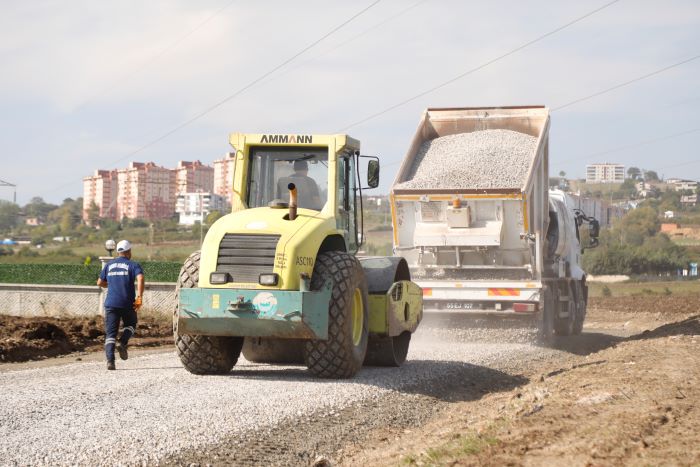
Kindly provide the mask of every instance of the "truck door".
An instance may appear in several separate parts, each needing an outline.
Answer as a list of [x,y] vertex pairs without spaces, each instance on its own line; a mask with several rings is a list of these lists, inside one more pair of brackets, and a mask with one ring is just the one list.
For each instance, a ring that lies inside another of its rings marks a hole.
[[348,251],[356,251],[358,247],[357,229],[356,216],[357,212],[356,187],[356,165],[355,157],[350,154],[345,154],[339,157],[338,184],[338,209],[339,213],[337,226],[344,231],[344,234]]

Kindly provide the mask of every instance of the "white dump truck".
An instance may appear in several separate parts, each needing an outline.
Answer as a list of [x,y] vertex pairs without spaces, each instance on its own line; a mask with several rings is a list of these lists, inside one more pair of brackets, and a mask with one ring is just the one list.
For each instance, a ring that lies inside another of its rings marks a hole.
[[[549,110],[540,106],[521,107],[428,109],[423,115],[391,190],[394,253],[407,259],[413,279],[423,288],[424,313],[491,315],[498,317],[529,317],[537,320],[546,341],[556,336],[580,333],[585,316],[587,296],[586,275],[581,266],[582,249],[597,245],[598,222],[574,207],[573,201],[561,190],[549,190],[548,165]],[[584,239],[579,229],[585,222],[589,227]]]

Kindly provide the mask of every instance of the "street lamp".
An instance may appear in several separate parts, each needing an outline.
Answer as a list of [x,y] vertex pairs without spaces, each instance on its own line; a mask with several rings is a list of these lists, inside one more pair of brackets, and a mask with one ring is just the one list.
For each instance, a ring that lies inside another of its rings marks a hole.
[[111,258],[112,254],[113,256],[113,252],[116,248],[116,242],[112,239],[108,239],[105,243],[105,248],[108,252]]

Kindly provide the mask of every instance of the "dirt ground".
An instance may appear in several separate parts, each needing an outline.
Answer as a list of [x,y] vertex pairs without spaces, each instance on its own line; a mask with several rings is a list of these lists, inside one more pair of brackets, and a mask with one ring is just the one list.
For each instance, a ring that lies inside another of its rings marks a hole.
[[[345,465],[518,465],[700,465],[700,405],[700,296],[685,297],[626,297],[601,299],[591,303],[589,328],[587,333],[560,346],[571,353],[569,357],[523,373],[529,383],[506,391],[494,391],[477,401],[457,402],[445,407],[428,422],[418,427],[378,433],[368,436],[371,441],[345,448],[340,464]],[[600,328],[615,329],[617,333],[597,332]]]
[[[342,424],[330,426],[325,420],[299,420],[270,434],[266,446],[275,445],[280,452],[274,456],[266,451],[270,465],[312,465],[315,453],[326,452],[332,465],[426,465],[700,465],[700,447],[697,442],[700,424],[700,294],[643,294],[591,298],[584,334],[558,342],[561,356],[498,371],[482,375],[471,368],[463,377],[435,385],[435,393],[393,394],[386,400],[352,406],[342,411]],[[104,341],[101,319],[22,319],[0,315],[0,369],[16,365],[2,362],[42,359],[60,354],[98,356]],[[141,316],[135,346],[161,346],[172,345],[170,323]],[[190,457],[206,464],[217,451],[210,449]],[[163,463],[188,465],[181,455]],[[306,434],[292,442],[288,433],[300,431]],[[232,451],[246,453],[245,440]],[[251,442],[253,455],[259,456],[259,449]],[[322,458],[317,465],[329,465]]]
[[[80,352],[94,352],[101,351],[104,344],[104,325],[102,317],[86,318],[28,318],[0,315],[0,362],[19,362],[43,359]],[[137,333],[130,343],[134,347],[154,347],[172,343],[172,329],[169,322],[149,316],[139,316]]]

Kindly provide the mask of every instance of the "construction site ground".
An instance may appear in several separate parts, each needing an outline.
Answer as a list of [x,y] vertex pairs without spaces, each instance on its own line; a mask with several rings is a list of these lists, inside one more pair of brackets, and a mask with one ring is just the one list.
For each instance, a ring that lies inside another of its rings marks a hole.
[[[315,380],[299,366],[267,366],[240,361],[228,377],[194,377],[181,368],[171,349],[169,323],[156,319],[140,330],[141,345],[160,345],[154,349],[134,349],[128,362],[118,362],[118,371],[107,375],[101,360],[101,321],[0,318],[0,347],[7,363],[0,363],[0,389],[6,396],[0,416],[0,464],[89,463],[99,461],[106,448],[120,464],[156,463],[168,465],[461,465],[700,465],[700,293],[642,293],[615,297],[615,284],[610,284],[613,296],[592,298],[583,335],[561,340],[552,350],[513,339],[499,330],[471,335],[467,322],[462,330],[438,328],[426,317],[412,343],[407,364],[399,369],[364,368],[354,380],[335,382]],[[99,397],[116,383],[121,390],[108,392],[118,399],[110,409],[118,413],[119,401],[136,413],[106,447],[99,426],[113,426],[120,417],[99,406]],[[46,336],[66,336],[58,351]],[[55,356],[66,350],[64,357],[22,362],[15,361]],[[39,386],[55,388],[51,395],[34,389]],[[43,421],[37,425],[22,420],[34,417]],[[58,433],[64,435],[54,447],[52,440]]]

